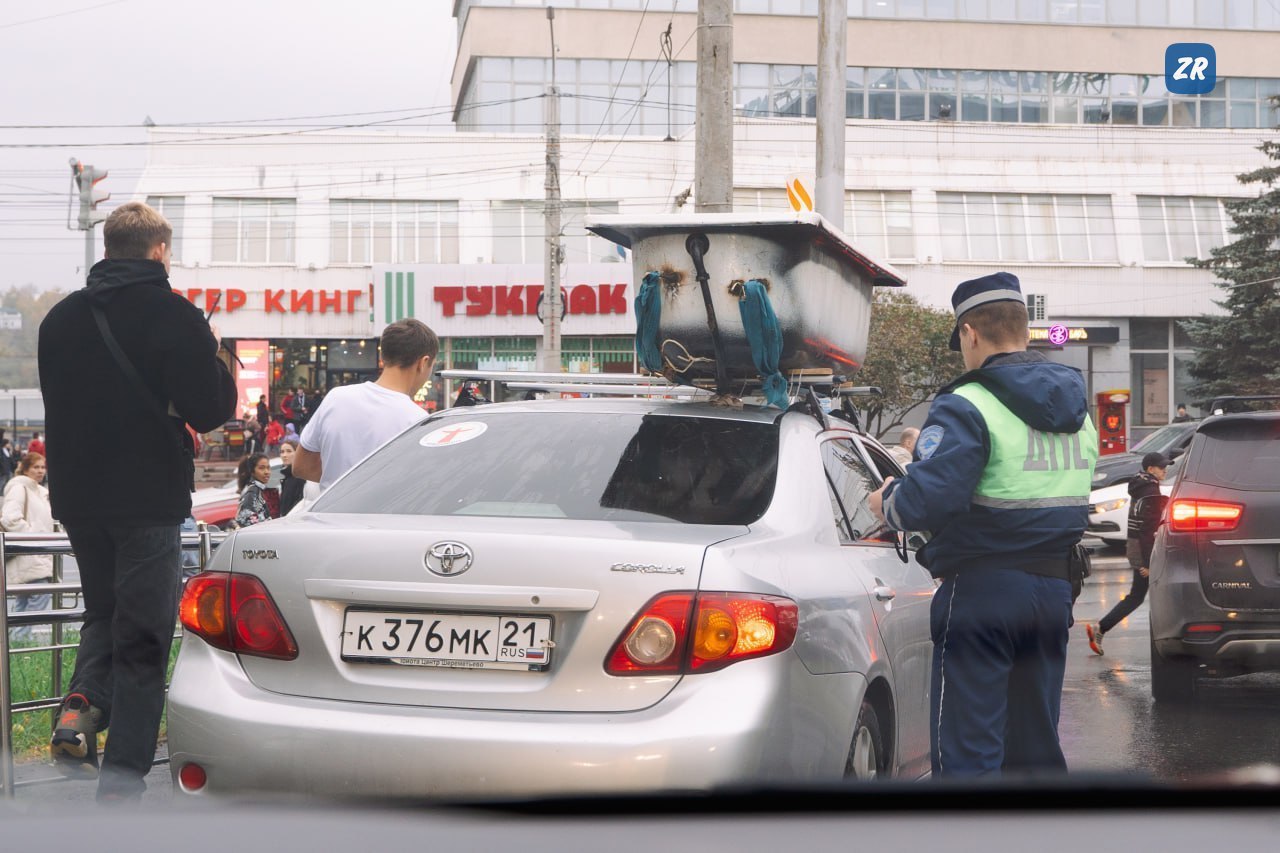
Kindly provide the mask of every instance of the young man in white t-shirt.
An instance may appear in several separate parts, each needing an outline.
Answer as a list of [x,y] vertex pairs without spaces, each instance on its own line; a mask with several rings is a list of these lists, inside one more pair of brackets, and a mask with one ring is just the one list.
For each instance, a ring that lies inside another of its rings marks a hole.
[[404,319],[388,325],[382,334],[380,344],[383,371],[377,381],[336,388],[325,396],[324,403],[313,415],[302,433],[292,469],[294,475],[319,484],[324,490],[381,445],[427,416],[411,397],[428,379],[439,348],[438,338],[430,328],[417,319]]

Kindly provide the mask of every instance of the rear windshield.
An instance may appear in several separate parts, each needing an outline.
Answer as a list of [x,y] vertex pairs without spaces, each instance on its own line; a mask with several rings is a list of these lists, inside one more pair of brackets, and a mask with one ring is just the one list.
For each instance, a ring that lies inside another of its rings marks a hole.
[[673,521],[694,524],[744,525],[757,520],[769,506],[775,487],[778,437],[774,424],[686,416],[557,412],[480,413],[432,419],[407,431],[333,486],[314,505],[315,512],[557,518],[586,520]]
[[1204,484],[1249,491],[1280,491],[1280,419],[1254,422],[1239,422],[1222,425],[1210,431],[1204,432],[1196,439],[1202,446],[1194,480]]
[[1187,434],[1195,429],[1196,424],[1190,423],[1185,426],[1179,425],[1170,425],[1159,429],[1147,436],[1131,448],[1129,452],[1136,453],[1165,452],[1180,444]]

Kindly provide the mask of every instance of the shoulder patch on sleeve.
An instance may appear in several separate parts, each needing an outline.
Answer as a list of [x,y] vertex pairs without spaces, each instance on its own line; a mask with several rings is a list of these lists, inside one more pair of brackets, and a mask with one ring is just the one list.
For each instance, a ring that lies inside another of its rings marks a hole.
[[929,459],[937,449],[943,439],[944,433],[943,427],[935,424],[922,431],[918,437],[916,444],[916,448],[922,460]]

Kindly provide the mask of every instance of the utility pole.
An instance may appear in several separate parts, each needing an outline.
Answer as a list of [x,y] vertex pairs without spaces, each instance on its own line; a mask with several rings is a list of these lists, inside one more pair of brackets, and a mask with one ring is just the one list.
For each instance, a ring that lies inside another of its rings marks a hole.
[[547,90],[546,127],[545,210],[544,218],[546,234],[544,288],[542,311],[543,339],[541,371],[546,372],[561,372],[563,368],[561,360],[561,297],[560,266],[562,258],[561,240],[560,130],[559,95],[556,78],[556,45],[554,33],[554,7],[548,6],[546,10],[551,39],[551,84]]
[[840,231],[844,230],[845,188],[846,102],[847,29],[848,15],[845,0],[821,0],[819,11],[819,26],[816,134],[816,211]]
[[733,169],[733,59],[732,54],[733,32],[732,0],[699,0],[698,9],[696,126],[694,195],[696,212],[717,213],[732,213]]
[[94,226],[107,218],[107,214],[96,209],[101,202],[110,198],[110,194],[103,190],[97,189],[96,185],[108,176],[107,170],[99,170],[90,165],[83,165],[77,159],[71,158],[70,163],[74,183],[78,189],[80,208],[77,223],[78,229],[85,232],[85,262],[84,271],[86,279],[95,260],[94,239]]

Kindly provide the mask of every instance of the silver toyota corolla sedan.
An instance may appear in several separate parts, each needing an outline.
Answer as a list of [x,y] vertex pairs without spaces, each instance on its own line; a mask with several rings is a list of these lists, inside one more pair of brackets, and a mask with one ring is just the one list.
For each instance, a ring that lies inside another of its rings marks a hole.
[[308,513],[240,530],[219,549],[209,570],[188,583],[180,610],[185,636],[169,696],[168,731],[173,779],[187,793],[238,793],[258,789],[321,795],[461,797],[698,789],[726,785],[922,775],[928,770],[929,603],[935,584],[894,535],[876,524],[865,498],[896,465],[880,445],[821,413],[663,401],[577,400],[501,404],[441,412],[390,441],[335,484]]

